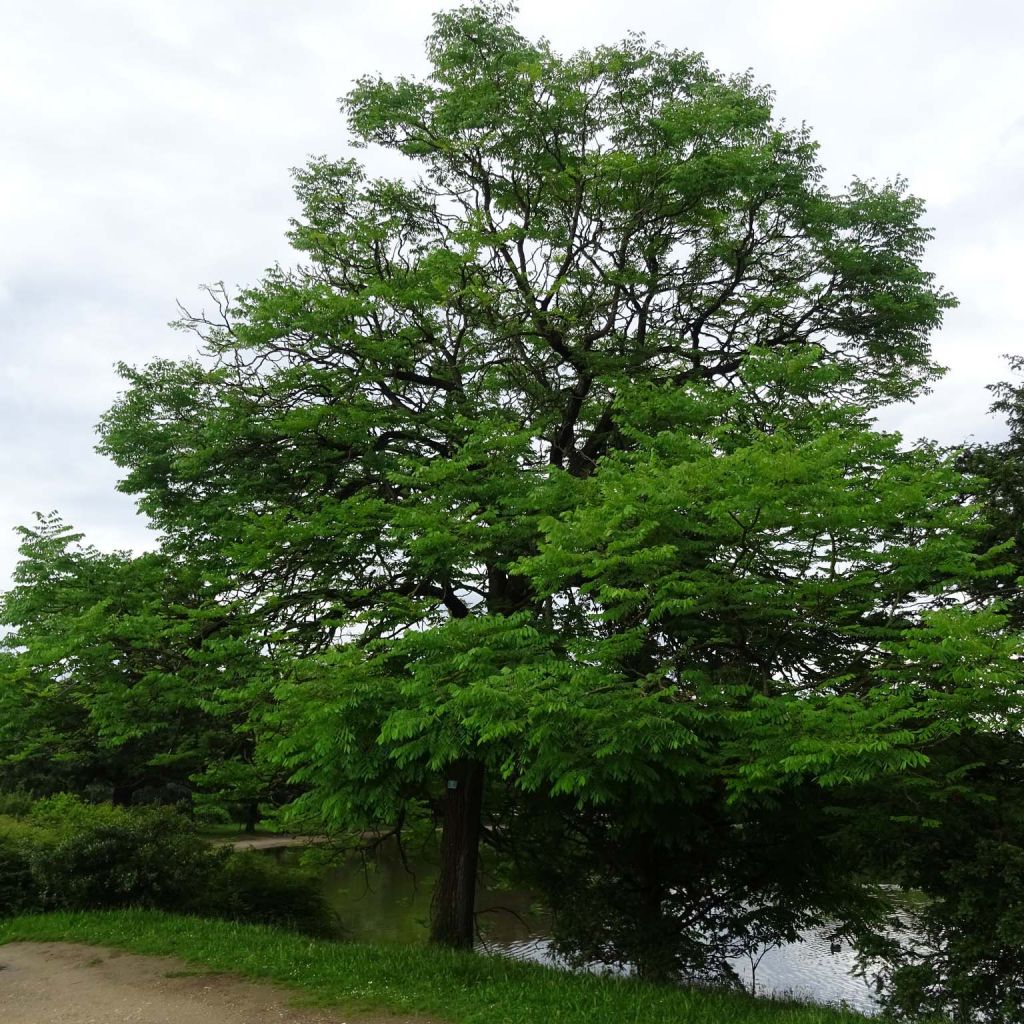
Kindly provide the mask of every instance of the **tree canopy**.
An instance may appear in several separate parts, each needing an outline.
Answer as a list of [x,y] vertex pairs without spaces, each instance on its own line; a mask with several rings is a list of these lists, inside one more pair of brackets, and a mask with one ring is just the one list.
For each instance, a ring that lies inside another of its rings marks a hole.
[[425,814],[443,827],[432,936],[451,945],[471,945],[478,843],[512,844],[556,908],[561,947],[586,959],[630,963],[646,974],[729,975],[726,956],[825,920],[850,933],[878,921],[859,874],[870,860],[842,847],[850,810],[885,787],[887,822],[909,816],[919,790],[945,794],[957,764],[936,757],[951,743],[1018,720],[1017,641],[989,584],[1001,571],[973,485],[945,452],[876,430],[873,411],[919,394],[939,375],[927,339],[954,301],[920,265],[929,236],[921,204],[901,181],[828,190],[810,133],[774,118],[770,93],[747,76],[722,76],[698,54],[651,45],[643,36],[566,56],[520,34],[508,5],[482,4],[436,15],[426,78],[360,79],[342,103],[354,144],[389,148],[409,159],[406,178],[373,178],[356,160],[317,158],[295,173],[301,212],[289,233],[299,261],[233,296],[211,289],[212,310],[182,319],[203,341],[198,358],[121,368],[128,388],[103,420],[101,448],[126,471],[121,485],[162,530],[165,554],[203,581],[192,622],[231,612],[232,629],[203,633],[189,660],[216,674],[245,659],[245,710],[261,754],[301,789],[296,806],[332,829],[393,826]]
[[0,600],[0,622],[9,629],[1,644],[0,679],[0,770],[6,783],[42,790],[106,786],[120,802],[134,789],[181,785],[204,763],[202,694],[190,669],[187,650],[196,645],[198,617],[189,614],[188,583],[159,552],[134,558],[124,551],[105,554],[87,544],[55,512],[38,518],[35,526],[21,528],[21,555],[12,589]]

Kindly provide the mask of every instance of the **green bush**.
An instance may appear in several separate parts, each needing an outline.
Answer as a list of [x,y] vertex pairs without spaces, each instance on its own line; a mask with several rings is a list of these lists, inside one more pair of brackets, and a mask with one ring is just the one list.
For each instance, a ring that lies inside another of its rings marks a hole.
[[88,829],[95,826],[123,824],[130,819],[130,812],[126,809],[114,806],[108,803],[90,803],[73,794],[61,793],[34,801],[25,817],[35,826],[57,832],[66,833],[81,829]]
[[0,833],[0,918],[44,909],[43,902],[31,870],[30,849],[27,843],[17,836],[4,831]]
[[36,801],[21,819],[0,818],[0,917],[38,910],[93,910],[131,907],[160,909],[211,917],[272,924],[315,935],[327,935],[338,931],[316,879],[307,873],[280,867],[256,853],[237,854],[202,841],[191,820],[170,808],[122,808],[86,803],[67,793]]
[[338,924],[325,899],[318,880],[310,874],[294,869],[283,869],[258,852],[233,853],[220,866],[210,897],[208,915],[249,922],[272,924],[308,934],[324,936],[338,932]]
[[[196,836],[189,822],[178,813],[162,809],[127,810],[81,806],[72,809],[78,817],[63,826],[56,844],[36,846],[31,855],[32,873],[48,906],[64,909],[99,909],[119,907],[182,909],[194,906],[211,879],[217,874],[225,855],[207,846]],[[41,814],[32,813],[33,821],[51,822],[50,807]],[[81,808],[88,808],[88,813],[80,814]]]
[[35,851],[52,844],[55,838],[50,832],[36,827],[29,822],[11,817],[0,817],[0,918],[47,909],[37,881],[32,872],[32,858]]
[[231,816],[227,809],[217,803],[196,801],[193,816],[195,821],[202,826],[217,826],[233,824]]
[[33,807],[33,798],[27,792],[19,791],[0,792],[0,817],[10,817],[18,819],[25,817],[30,813]]

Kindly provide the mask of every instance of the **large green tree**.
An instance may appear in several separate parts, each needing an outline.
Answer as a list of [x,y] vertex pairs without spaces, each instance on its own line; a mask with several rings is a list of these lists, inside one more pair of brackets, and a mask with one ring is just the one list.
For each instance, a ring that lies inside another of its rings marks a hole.
[[[353,160],[316,159],[295,175],[302,212],[289,235],[303,261],[233,298],[214,290],[215,312],[185,318],[204,340],[201,359],[124,369],[129,388],[104,420],[102,448],[127,470],[123,483],[168,539],[253,613],[277,757],[308,790],[301,803],[333,826],[391,822],[425,807],[442,823],[441,868],[431,923],[435,941],[471,945],[478,842],[501,831],[491,812],[519,799],[569,807],[599,835],[618,819],[639,848],[666,815],[704,819],[716,842],[743,823],[744,800],[764,818],[765,801],[921,767],[934,731],[970,729],[980,713],[999,713],[1004,686],[998,620],[947,606],[974,565],[970,511],[957,503],[955,475],[928,449],[909,453],[869,426],[872,407],[913,396],[937,375],[926,339],[952,301],[919,265],[928,234],[902,182],[826,190],[809,133],[775,122],[767,89],[710,70],[700,55],[650,45],[641,37],[565,57],[520,34],[506,5],[480,5],[436,15],[426,79],[361,79],[342,104],[356,145],[380,145],[407,156],[420,177],[373,179]],[[664,918],[666,879],[654,866],[645,899]],[[736,900],[770,899],[771,878],[738,886]],[[687,920],[691,940],[706,922],[696,910]]]

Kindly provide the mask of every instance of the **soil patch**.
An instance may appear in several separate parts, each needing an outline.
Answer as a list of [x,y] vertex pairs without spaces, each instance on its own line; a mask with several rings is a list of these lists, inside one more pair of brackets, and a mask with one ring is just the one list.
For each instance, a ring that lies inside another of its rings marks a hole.
[[270,850],[326,844],[330,842],[329,838],[321,836],[306,836],[269,835],[265,836],[253,836],[230,840],[222,840],[222,844],[231,846],[235,851],[262,850]]
[[140,956],[106,948],[64,943],[13,943],[0,946],[0,1019],[5,1024],[272,1024],[441,1024],[426,1018],[399,1015],[349,1014],[292,1007],[294,994],[272,985],[252,982],[233,975],[206,972],[202,967],[168,957]]

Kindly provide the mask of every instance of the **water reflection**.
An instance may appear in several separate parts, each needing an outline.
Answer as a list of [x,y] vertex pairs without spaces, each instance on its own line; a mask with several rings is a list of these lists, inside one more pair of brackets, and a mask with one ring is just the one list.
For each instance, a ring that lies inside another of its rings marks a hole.
[[[428,936],[430,897],[437,869],[426,854],[417,852],[406,866],[394,844],[384,844],[372,859],[353,857],[344,862],[322,868],[324,888],[331,906],[352,938],[366,941],[414,943],[425,941]],[[757,991],[762,994],[788,995],[814,1002],[846,1004],[865,1013],[877,1009],[872,990],[860,979],[851,975],[855,952],[847,946],[832,954],[826,932],[804,932],[803,941],[767,951],[756,968]],[[557,963],[547,940],[549,921],[528,891],[503,886],[485,859],[482,865],[482,882],[477,899],[480,948],[489,953],[551,964]],[[315,862],[324,851],[276,850],[275,855],[281,863]],[[743,959],[733,962],[738,974],[749,986],[751,975],[750,963]]]

